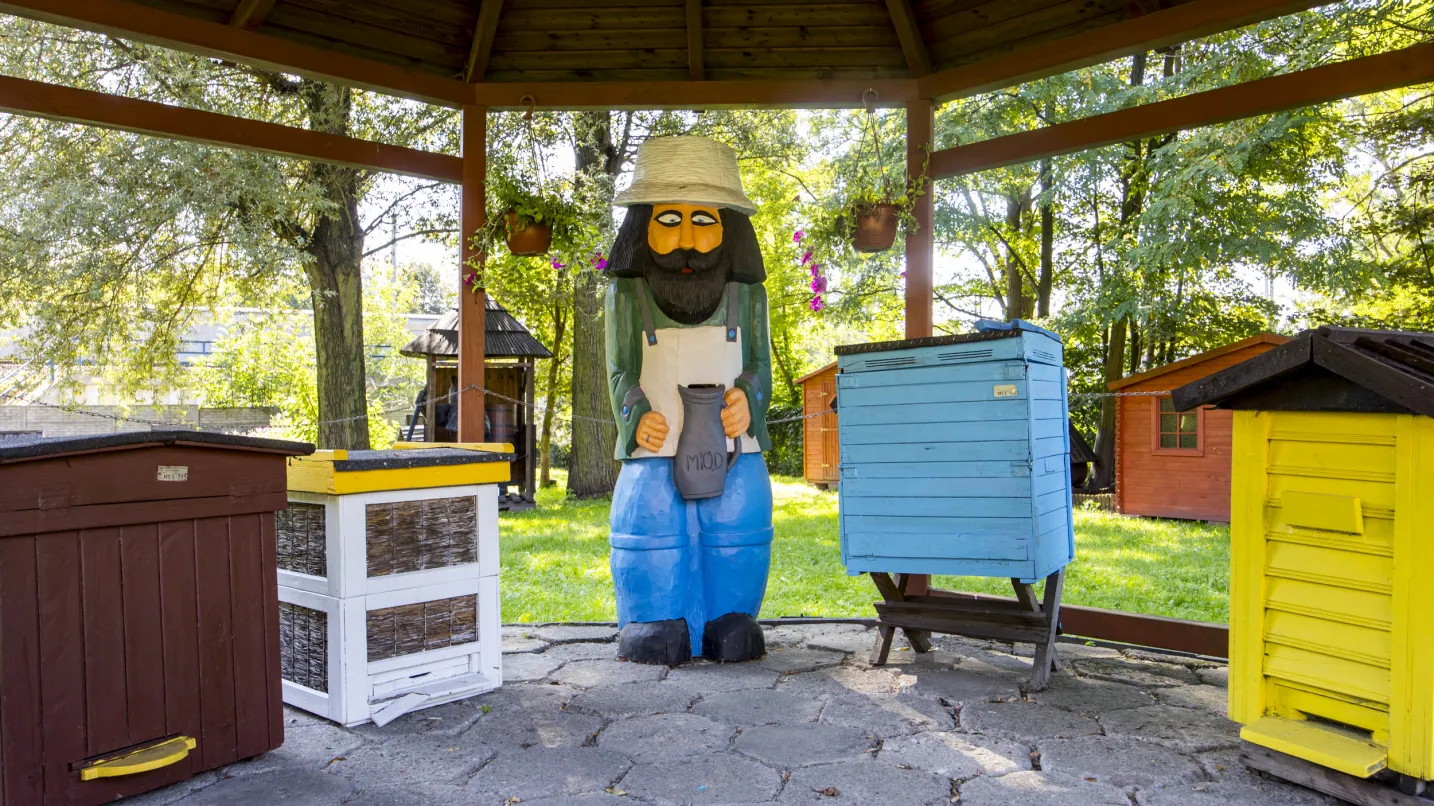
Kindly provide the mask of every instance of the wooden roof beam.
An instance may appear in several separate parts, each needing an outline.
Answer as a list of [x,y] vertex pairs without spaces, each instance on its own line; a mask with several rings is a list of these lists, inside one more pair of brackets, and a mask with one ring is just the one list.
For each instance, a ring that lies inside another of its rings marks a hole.
[[893,24],[908,64],[912,77],[921,77],[931,72],[931,63],[920,25],[915,16],[909,0],[885,0]]
[[241,0],[230,18],[229,25],[251,31],[259,28],[274,6],[276,0]]
[[900,107],[917,98],[917,85],[913,79],[877,79],[873,80],[731,80],[632,82],[494,82],[473,85],[477,103],[495,110],[527,109],[524,96],[532,95],[539,109],[569,110],[584,109],[692,109],[749,107],[756,108],[862,108],[863,92],[869,88],[878,91],[877,106],[888,108]]
[[288,72],[450,107],[472,103],[472,87],[460,81],[298,43],[238,28],[151,8],[126,0],[0,0],[0,12],[102,33],[273,70]]
[[1047,42],[927,75],[919,78],[920,96],[945,101],[991,91],[1114,60],[1138,52],[1151,50],[1234,29],[1328,4],[1331,0],[1193,0],[1171,8],[1151,13],[1051,42]]
[[463,160],[456,157],[321,132],[17,78],[0,76],[0,112],[5,112],[245,150],[406,175],[458,184],[462,179]]
[[465,82],[479,82],[483,81],[491,54],[497,28],[504,0],[481,0],[480,10],[463,77]]
[[690,76],[693,81],[701,81],[705,79],[702,19],[702,0],[686,0],[686,12],[687,42]]
[[1221,88],[938,151],[930,154],[930,170],[933,178],[948,178],[1178,131],[1284,111],[1434,80],[1434,42],[1399,50]]

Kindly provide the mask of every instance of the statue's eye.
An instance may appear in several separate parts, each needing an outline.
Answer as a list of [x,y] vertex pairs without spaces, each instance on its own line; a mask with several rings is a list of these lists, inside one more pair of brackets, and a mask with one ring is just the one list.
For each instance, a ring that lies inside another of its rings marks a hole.
[[709,213],[702,211],[696,211],[691,215],[691,220],[694,226],[710,226],[718,223],[718,219]]
[[682,215],[679,211],[673,210],[669,210],[658,214],[654,219],[660,224],[667,227],[675,227],[680,225],[682,221]]

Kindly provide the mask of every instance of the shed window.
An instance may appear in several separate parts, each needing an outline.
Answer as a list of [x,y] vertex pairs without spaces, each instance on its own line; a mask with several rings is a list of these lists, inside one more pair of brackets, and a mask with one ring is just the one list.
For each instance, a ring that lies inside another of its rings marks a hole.
[[1201,431],[1201,411],[1182,412],[1176,411],[1170,398],[1163,397],[1159,399],[1154,430],[1154,446],[1157,451],[1199,452],[1202,448]]

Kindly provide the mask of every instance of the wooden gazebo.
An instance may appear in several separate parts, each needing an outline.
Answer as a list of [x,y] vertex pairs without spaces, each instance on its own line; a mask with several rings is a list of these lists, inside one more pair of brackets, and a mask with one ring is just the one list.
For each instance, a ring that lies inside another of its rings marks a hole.
[[[719,107],[861,107],[874,90],[877,106],[906,108],[908,174],[917,175],[929,156],[929,176],[936,180],[1235,119],[1251,117],[1434,80],[1434,43],[1421,45],[939,150],[933,141],[934,113],[939,104],[1317,7],[1323,0],[577,0],[0,0],[0,11],[462,109],[461,157],[442,154],[9,77],[0,77],[0,110],[428,178],[461,185],[461,230],[472,234],[485,221],[486,113],[489,109],[667,108],[688,110]],[[484,305],[482,291],[463,295],[458,327],[459,439],[480,442],[483,433]],[[906,336],[932,334],[933,194],[927,193],[913,210],[919,227],[906,241]],[[1080,608],[1067,608],[1061,616],[1073,633],[1156,644],[1180,641],[1181,631],[1120,614],[1102,616],[1099,632],[1080,626]],[[1212,629],[1195,637],[1196,652],[1224,653],[1225,635]],[[924,579],[909,580],[907,594],[925,591]],[[463,260],[477,257],[465,236]]]
[[[533,411],[537,359],[549,359],[553,355],[530,331],[489,295],[485,302],[485,388],[490,394],[485,397],[486,427],[482,442],[513,444],[515,456],[511,470],[517,491],[505,493],[499,504],[509,509],[533,504],[536,487],[536,432]],[[421,405],[414,413],[414,421],[404,428],[406,439],[414,439],[416,420],[423,421],[422,442],[457,442],[459,435],[448,427],[448,418],[440,413],[449,409],[449,395],[458,388],[459,311],[453,310],[402,348],[401,355],[426,360],[426,381]]]

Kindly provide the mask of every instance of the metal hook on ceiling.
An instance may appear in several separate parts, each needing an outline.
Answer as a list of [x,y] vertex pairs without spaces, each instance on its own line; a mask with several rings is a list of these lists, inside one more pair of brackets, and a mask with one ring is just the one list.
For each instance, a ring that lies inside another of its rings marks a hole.
[[879,93],[873,88],[868,88],[862,94],[861,98],[863,106],[868,114],[874,114],[875,110],[875,105],[879,100]]
[[524,115],[525,121],[530,124],[532,123],[536,102],[535,96],[528,94],[521,97],[519,103],[526,104],[528,108]]

